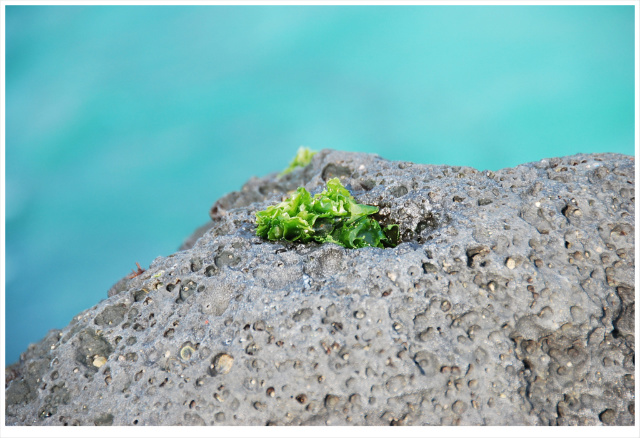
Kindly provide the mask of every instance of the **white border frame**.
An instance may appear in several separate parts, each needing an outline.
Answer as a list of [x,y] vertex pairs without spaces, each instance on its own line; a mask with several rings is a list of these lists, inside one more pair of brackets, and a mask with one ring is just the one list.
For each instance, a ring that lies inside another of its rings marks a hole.
[[[52,427],[5,426],[5,399],[0,397],[0,436],[5,437],[29,437],[36,436],[59,437],[124,437],[128,436],[145,437],[172,437],[179,434],[187,434],[191,437],[230,436],[304,437],[345,436],[386,437],[390,436],[423,437],[427,436],[496,437],[572,437],[588,438],[605,436],[620,437],[640,437],[639,414],[636,403],[635,426],[590,427],[570,426],[547,427],[535,426],[459,426],[455,427],[433,426],[406,426],[391,429],[387,426],[295,426],[277,427],[255,426],[213,426],[180,428],[173,426],[147,426],[134,429],[135,426],[116,426],[106,427],[84,426],[74,428]],[[5,76],[5,6],[19,5],[48,6],[74,5],[107,6],[125,5],[130,6],[152,5],[199,6],[205,5],[284,6],[302,5],[306,6],[387,5],[391,6],[414,5],[468,6],[491,5],[498,6],[517,5],[555,6],[570,5],[627,5],[635,7],[635,157],[639,156],[640,148],[639,117],[640,86],[639,75],[639,28],[640,0],[614,1],[551,1],[547,0],[533,1],[496,0],[492,1],[383,1],[379,0],[359,1],[301,1],[297,0],[263,1],[154,1],[81,1],[8,1],[0,0],[0,38],[2,91],[1,95],[0,120],[2,161],[1,171],[2,181],[2,203],[0,210],[3,220],[0,242],[2,246],[2,261],[6,260],[5,245],[5,177],[6,173],[5,148],[6,135]],[[0,340],[0,367],[4,376],[5,368],[5,266],[3,262],[0,271],[2,282],[1,286],[0,319],[3,334]],[[635,188],[638,194],[640,171],[636,165]],[[638,336],[639,312],[636,307],[635,324],[636,340]],[[636,396],[640,385],[637,378],[638,352],[636,348]],[[635,238],[637,244],[640,233],[636,216]],[[636,266],[635,285],[639,284],[639,270]],[[636,263],[639,259],[639,250],[635,248]],[[639,293],[636,289],[636,302]]]

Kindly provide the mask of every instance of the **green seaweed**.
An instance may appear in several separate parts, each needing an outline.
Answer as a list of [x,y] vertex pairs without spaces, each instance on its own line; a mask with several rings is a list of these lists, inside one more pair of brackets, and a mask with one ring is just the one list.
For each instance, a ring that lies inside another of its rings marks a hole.
[[312,158],[317,152],[312,150],[308,147],[300,146],[294,158],[290,163],[288,167],[278,175],[280,177],[289,173],[298,167],[305,167],[310,163]]
[[304,187],[300,187],[286,200],[274,206],[270,206],[265,210],[256,213],[257,225],[256,234],[264,239],[295,241],[306,243],[313,241],[321,243],[335,243],[347,248],[381,247],[398,245],[399,229],[397,223],[382,228],[378,222],[370,216],[378,212],[378,207],[359,204],[336,177],[327,181],[327,189],[313,197]]

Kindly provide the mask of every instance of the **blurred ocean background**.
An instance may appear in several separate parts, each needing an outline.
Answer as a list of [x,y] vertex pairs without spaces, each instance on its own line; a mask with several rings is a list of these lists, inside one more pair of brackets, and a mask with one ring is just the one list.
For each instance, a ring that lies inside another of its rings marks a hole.
[[495,170],[543,158],[585,152],[617,152],[634,155],[634,6],[494,6],[342,7],[102,6],[6,6],[6,297],[5,363],[14,363],[29,343],[38,341],[52,328],[64,328],[76,314],[107,297],[109,287],[140,264],[146,268],[155,257],[172,254],[194,229],[208,220],[208,208],[223,194],[238,189],[252,175],[260,176],[285,168],[299,146],[372,152],[389,159],[438,164],[463,165]]

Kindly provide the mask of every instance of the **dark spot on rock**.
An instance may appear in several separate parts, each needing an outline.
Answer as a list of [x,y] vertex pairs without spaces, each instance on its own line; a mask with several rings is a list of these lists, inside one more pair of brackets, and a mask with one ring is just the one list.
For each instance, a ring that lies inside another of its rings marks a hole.
[[179,297],[182,301],[186,301],[187,297],[188,298],[195,293],[198,285],[193,280],[189,280],[181,284]]
[[205,272],[205,276],[210,277],[214,276],[217,272],[217,270],[215,266],[214,265],[210,265],[206,267]]
[[417,225],[415,230],[417,234],[421,234],[424,230],[437,228],[438,222],[434,214],[429,211]]
[[246,354],[250,355],[254,355],[255,354],[259,351],[260,347],[255,343],[252,343],[248,345],[245,350]]
[[123,303],[118,305],[115,305],[106,307],[94,320],[94,324],[101,326],[114,326],[119,324],[124,320],[124,316],[126,312],[126,307]]
[[397,246],[400,241],[400,230],[399,226],[395,226],[389,229],[385,228],[384,227],[383,231],[388,241],[391,245],[392,246]]
[[493,200],[485,198],[481,199],[480,198],[477,202],[478,205],[481,206],[489,205],[489,204],[493,203]]
[[345,177],[349,177],[352,173],[352,170],[347,167],[334,164],[330,163],[323,169],[322,173],[322,177],[324,181],[326,181],[332,178],[336,177],[341,179]]
[[365,179],[367,180],[361,180],[360,183],[364,190],[369,191],[376,186],[376,182],[374,180],[370,179]]
[[258,188],[259,192],[263,195],[269,195],[273,193],[282,193],[287,191],[279,184],[275,182],[266,182]]
[[337,395],[328,394],[325,398],[325,407],[330,410],[335,409],[340,400],[340,399]]
[[610,409],[606,409],[606,410],[600,413],[599,417],[602,423],[609,425],[613,424],[616,418],[616,413],[614,410]]
[[46,404],[38,410],[38,417],[41,419],[49,418],[57,413],[57,406],[53,406],[49,404]]
[[475,267],[476,262],[480,261],[483,257],[489,254],[490,250],[488,246],[483,245],[479,246],[468,247],[466,253],[467,257],[467,266],[471,268]]
[[223,251],[215,257],[214,261],[216,266],[220,268],[227,266],[233,267],[238,265],[241,259],[231,252],[227,251]]
[[148,293],[148,291],[142,289],[134,292],[133,296],[134,298],[134,302],[140,302],[144,300]]
[[94,421],[94,425],[97,426],[109,426],[113,424],[113,420],[114,418],[112,414],[109,414],[105,413],[100,416],[95,418]]
[[437,272],[437,268],[434,264],[426,262],[422,264],[424,272],[428,274],[431,273],[435,273]]
[[90,373],[96,373],[99,367],[94,366],[94,357],[101,357],[108,358],[113,351],[113,347],[102,335],[98,335],[93,329],[85,329],[78,334],[77,341],[78,345],[76,349],[75,358],[76,361],[84,365]]
[[202,260],[199,258],[193,258],[192,260],[191,258],[190,268],[192,272],[196,272],[202,269],[203,265]]
[[64,382],[53,386],[50,390],[51,394],[45,397],[45,402],[50,403],[55,406],[57,406],[61,404],[65,405],[69,404],[71,397],[69,391],[65,388],[66,382]]
[[398,185],[400,186],[395,186],[391,188],[390,189],[390,193],[395,197],[401,197],[407,194],[408,193],[408,189],[404,186],[402,185]]

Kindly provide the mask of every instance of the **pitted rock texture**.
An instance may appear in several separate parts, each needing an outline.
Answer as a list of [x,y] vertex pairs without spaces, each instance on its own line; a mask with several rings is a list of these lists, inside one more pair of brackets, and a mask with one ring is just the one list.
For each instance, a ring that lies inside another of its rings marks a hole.
[[[65,329],[52,331],[40,342],[31,346],[6,373],[6,425],[632,425],[634,421],[634,308],[634,158],[610,153],[548,159],[494,172],[469,168],[393,162],[371,155],[322,150],[308,166],[279,179],[275,174],[250,180],[241,190],[223,197],[211,210],[212,222],[174,254],[156,259],[142,275],[119,281],[109,292],[109,298],[77,316]],[[332,244],[267,242],[255,236],[255,212],[281,200],[301,184],[316,194],[332,176],[338,176],[359,202],[378,206],[381,224],[399,223],[403,242],[395,248],[346,249]]]

